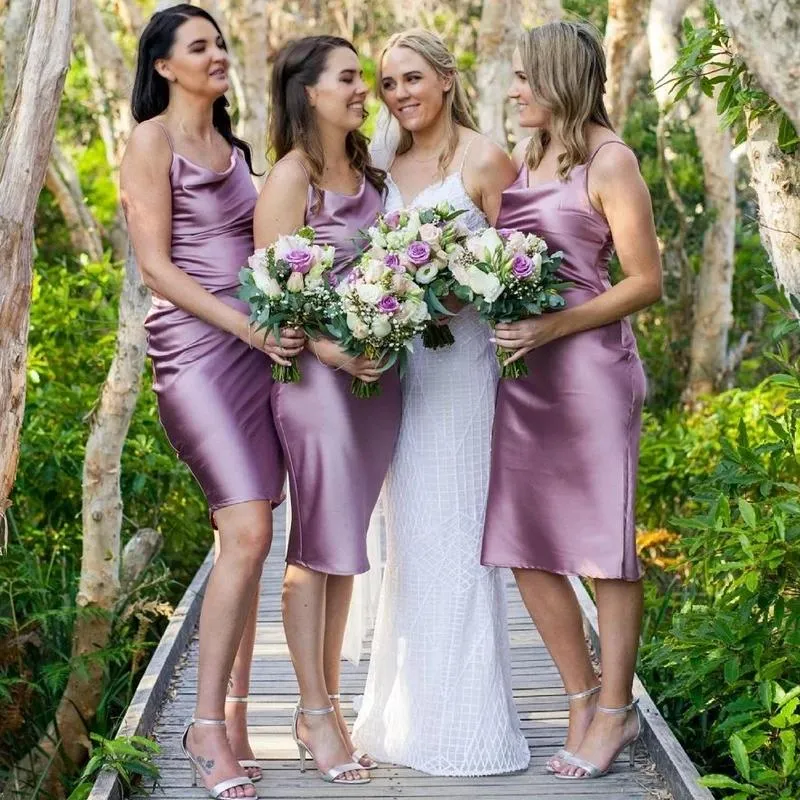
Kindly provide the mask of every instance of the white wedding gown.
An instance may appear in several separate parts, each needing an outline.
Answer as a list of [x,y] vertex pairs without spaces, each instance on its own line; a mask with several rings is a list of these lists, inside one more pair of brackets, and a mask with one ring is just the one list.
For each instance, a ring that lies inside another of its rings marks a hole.
[[[472,776],[505,773],[527,768],[530,756],[513,701],[504,584],[501,570],[482,567],[479,562],[489,474],[491,434],[498,370],[487,327],[470,307],[449,320],[456,344],[440,350],[427,350],[417,339],[403,382],[403,417],[394,459],[381,497],[386,521],[387,553],[365,693],[352,736],[356,744],[382,762],[401,764],[438,776]],[[468,209],[460,218],[472,231],[487,226],[486,219],[467,194],[460,173],[456,173],[420,192],[410,205],[421,207],[448,201],[457,209]],[[385,210],[394,210],[405,205],[397,187],[390,178]]]

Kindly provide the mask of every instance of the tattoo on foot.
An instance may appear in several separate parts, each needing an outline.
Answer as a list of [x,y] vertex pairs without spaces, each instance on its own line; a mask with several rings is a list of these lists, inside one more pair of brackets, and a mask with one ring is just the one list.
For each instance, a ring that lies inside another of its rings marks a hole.
[[206,774],[210,774],[213,770],[215,762],[213,759],[206,759],[199,755],[196,759],[198,765]]

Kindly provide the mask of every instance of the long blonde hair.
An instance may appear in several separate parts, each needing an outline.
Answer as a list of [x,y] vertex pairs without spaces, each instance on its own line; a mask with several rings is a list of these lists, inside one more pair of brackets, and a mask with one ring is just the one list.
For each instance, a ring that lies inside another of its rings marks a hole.
[[[447,129],[447,144],[439,159],[439,171],[443,175],[451,162],[458,146],[458,125],[477,132],[478,128],[474,120],[467,95],[460,77],[455,57],[447,48],[443,41],[434,33],[421,28],[413,28],[406,31],[395,34],[388,40],[379,58],[377,80],[378,90],[383,100],[383,83],[382,66],[385,55],[394,47],[404,47],[420,55],[436,72],[442,78],[452,78],[451,88],[445,93],[443,112],[445,116]],[[410,150],[413,144],[412,134],[401,126],[400,141],[396,151],[399,156]]]
[[[567,178],[572,168],[587,161],[590,155],[585,135],[586,123],[595,123],[614,131],[603,101],[606,79],[606,65],[601,40],[596,30],[589,23],[556,21],[534,28],[521,35],[518,45],[525,72],[535,100],[551,112],[553,133],[565,144],[566,151],[558,157],[557,176],[563,180]],[[534,171],[541,161],[550,139],[547,131],[537,130],[532,135],[526,154],[526,160],[529,168]]]

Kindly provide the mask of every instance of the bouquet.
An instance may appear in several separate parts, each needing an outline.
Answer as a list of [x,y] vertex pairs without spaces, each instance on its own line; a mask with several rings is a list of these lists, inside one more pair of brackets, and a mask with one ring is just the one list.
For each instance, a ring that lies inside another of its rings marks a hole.
[[[560,251],[550,254],[544,240],[534,235],[506,229],[487,228],[479,234],[469,237],[464,248],[452,255],[450,268],[457,285],[454,291],[457,297],[474,305],[483,319],[493,325],[499,322],[514,322],[549,311],[563,308],[566,300],[558,293],[571,284],[558,281],[556,273],[563,255]],[[529,374],[524,358],[507,365],[502,364],[513,352],[497,347],[497,356],[503,378],[516,378]]]
[[[389,370],[396,362],[402,371],[414,337],[422,331],[430,316],[424,297],[424,292],[398,263],[395,253],[387,253],[381,258],[369,253],[362,257],[346,279],[337,287],[338,303],[327,328],[330,334],[347,353],[381,362],[381,371]],[[358,397],[366,398],[378,395],[380,391],[379,383],[367,383],[355,377],[350,390]]]
[[[238,296],[250,305],[251,320],[259,330],[273,331],[275,339],[279,341],[281,327],[303,328],[307,334],[312,335],[322,329],[327,321],[330,308],[336,297],[331,270],[333,265],[334,247],[314,245],[315,233],[311,227],[302,227],[295,236],[282,236],[270,247],[258,249],[248,260],[248,267],[240,271],[241,289]],[[277,382],[291,383],[299,381],[301,376],[296,358],[292,358],[290,366],[272,363],[272,375]]]
[[441,322],[451,313],[442,305],[441,299],[452,292],[455,283],[449,268],[449,254],[466,241],[469,231],[455,219],[465,212],[456,210],[446,202],[431,208],[412,209],[390,212],[378,217],[375,225],[367,231],[373,257],[388,257],[390,265],[404,268],[424,291],[424,298],[432,317],[424,327],[422,335],[424,347],[435,349],[453,344],[454,339],[450,328]]

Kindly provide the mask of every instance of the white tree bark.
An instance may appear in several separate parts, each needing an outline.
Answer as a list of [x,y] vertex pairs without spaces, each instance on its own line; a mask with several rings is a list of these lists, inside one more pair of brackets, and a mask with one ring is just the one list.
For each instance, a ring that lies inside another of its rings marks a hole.
[[3,106],[4,115],[9,111],[17,85],[30,22],[33,0],[11,0],[6,14],[4,26],[3,59]]
[[791,119],[796,129],[800,131],[800,29],[800,0],[716,0],[715,4],[725,25],[736,42],[738,50],[765,91],[777,101]]
[[621,131],[638,82],[647,72],[648,64],[646,59],[647,51],[645,24],[648,4],[647,0],[608,0],[608,18],[605,31],[604,44],[607,65],[606,106],[615,129]]
[[43,181],[69,58],[72,30],[72,0],[38,0],[27,33],[27,38],[18,63],[18,81],[10,107],[0,123],[0,517],[4,516],[16,471],[19,443],[19,432],[24,411],[27,343],[32,270],[33,219],[37,200]]

